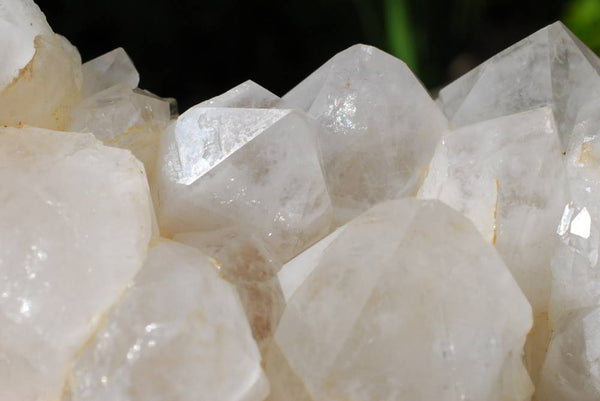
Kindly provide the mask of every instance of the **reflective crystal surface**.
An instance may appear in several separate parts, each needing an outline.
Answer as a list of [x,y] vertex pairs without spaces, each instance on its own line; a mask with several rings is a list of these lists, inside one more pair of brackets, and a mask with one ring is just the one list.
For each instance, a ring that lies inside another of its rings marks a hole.
[[70,360],[92,334],[102,315],[119,297],[143,263],[151,234],[151,204],[143,167],[129,152],[103,146],[90,135],[47,131],[35,128],[0,128],[0,308],[0,399],[24,401],[58,400],[68,372]]
[[132,285],[109,315],[105,324],[75,363],[68,399],[72,401],[98,401],[113,400],[142,401],[166,400],[175,401],[261,401],[267,396],[269,388],[260,365],[260,355],[253,339],[241,305],[233,287],[218,275],[216,267],[196,249],[162,239],[150,249],[146,263]]
[[[462,215],[439,202],[407,199],[380,204],[349,223],[324,251],[317,249],[318,256],[305,258],[306,268],[313,271],[291,297],[275,334],[278,355],[272,354],[266,368],[273,387],[270,399],[315,400],[528,400],[533,390],[521,358],[521,351],[532,322],[531,310],[527,301],[494,248],[483,240],[474,226]],[[286,387],[295,391],[289,397],[285,392]]]
[[320,122],[326,129],[319,131],[318,139],[322,154],[322,162],[336,214],[336,220],[341,224],[379,201],[414,195],[440,135],[446,127],[446,120],[442,113],[418,80],[403,62],[373,47],[362,45],[355,45],[335,56],[284,96],[283,100],[289,105],[306,110],[309,116]]
[[318,158],[314,126],[301,112],[277,109],[254,109],[194,107],[183,114],[165,133],[161,143],[159,161],[161,170],[158,185],[159,198],[158,217],[162,232],[167,235],[183,232],[208,231],[219,228],[244,226],[264,241],[270,252],[281,261],[286,261],[326,234],[331,226],[331,206]]

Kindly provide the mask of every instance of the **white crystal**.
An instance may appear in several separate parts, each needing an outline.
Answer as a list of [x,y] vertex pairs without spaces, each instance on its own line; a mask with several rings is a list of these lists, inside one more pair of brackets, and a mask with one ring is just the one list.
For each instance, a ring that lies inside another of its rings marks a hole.
[[279,260],[286,261],[326,234],[331,225],[331,206],[318,158],[313,125],[301,112],[288,110],[193,107],[185,113],[166,131],[161,143],[159,159],[161,169],[158,184],[159,201],[158,214],[162,232],[167,235],[183,232],[208,231],[219,228],[241,226],[256,233]]
[[233,287],[219,276],[215,266],[197,250],[180,244],[163,240],[150,249],[146,264],[115,309],[107,318],[106,324],[98,333],[76,362],[70,389],[70,401],[99,401],[114,400],[141,401],[158,400],[181,401],[263,401],[269,393],[269,387],[260,365],[260,355],[253,339],[241,305]]
[[143,166],[128,152],[103,146],[90,135],[53,132],[31,128],[0,128],[0,277],[0,399],[10,401],[56,400],[60,395],[71,359],[93,331],[101,316],[117,298],[143,263],[151,233],[151,206]]
[[2,49],[2,60],[0,63],[0,91],[17,78],[20,72],[32,59],[36,51],[34,44],[34,39],[39,35],[52,35],[53,33],[44,15],[36,4],[30,0],[0,0],[0,49]]
[[242,108],[274,108],[272,107],[284,108],[283,103],[280,98],[266,89],[252,81],[248,80],[241,84],[222,94],[199,104],[198,106],[207,107],[219,107]]
[[284,300],[277,274],[282,264],[267,250],[262,241],[252,234],[239,227],[232,227],[213,231],[203,232],[180,233],[174,235],[174,240],[195,247],[216,260],[221,275],[235,285],[243,305],[255,339],[264,355],[269,347],[273,334],[284,308]]
[[595,54],[582,43],[560,21],[544,28],[501,52],[441,90],[438,102],[453,125],[462,126],[481,121],[549,105],[554,111],[564,148],[566,146],[579,109],[591,100],[600,97],[600,62]]
[[83,76],[83,80],[82,95],[84,98],[109,88],[116,85],[122,85],[130,89],[136,88],[139,83],[139,75],[133,63],[123,48],[117,48],[83,64],[82,68]]
[[594,401],[600,399],[600,308],[596,307],[573,310],[564,316],[558,324],[548,351],[542,374],[542,378],[537,391],[538,399],[545,401]]
[[[349,223],[343,231],[318,258],[305,258],[317,265],[304,283],[294,293],[283,315],[275,335],[283,366],[266,367],[272,386],[271,400],[285,399],[386,401],[397,400],[528,400],[533,389],[522,363],[521,351],[532,322],[530,306],[494,248],[483,240],[473,225],[466,218],[439,202],[407,199],[382,203]],[[286,382],[295,393],[288,395],[278,381]]]
[[130,150],[139,160],[143,162],[150,182],[153,181],[160,136],[170,121],[170,107],[168,102],[158,98],[137,93],[125,84],[118,84],[86,98],[74,108],[71,114],[71,122],[70,127],[71,131],[93,133],[98,139],[102,140],[104,144]]
[[336,220],[342,223],[380,201],[414,194],[440,135],[447,125],[445,117],[418,80],[403,62],[375,48],[363,45],[356,45],[336,55],[282,98],[288,104],[301,108],[327,128],[318,135],[328,187],[336,210]]

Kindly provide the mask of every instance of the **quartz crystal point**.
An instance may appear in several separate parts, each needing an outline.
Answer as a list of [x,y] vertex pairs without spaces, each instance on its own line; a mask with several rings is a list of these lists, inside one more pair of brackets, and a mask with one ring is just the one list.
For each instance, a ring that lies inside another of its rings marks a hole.
[[481,121],[545,106],[551,106],[554,112],[564,148],[566,146],[579,109],[591,100],[600,97],[600,62],[595,54],[582,43],[559,21],[544,28],[501,52],[441,90],[438,101],[451,123],[456,126],[462,126]]
[[79,99],[81,87],[81,61],[77,50],[64,38],[53,33],[40,10],[31,0],[0,0],[0,47],[2,51],[2,58],[0,62],[0,125],[19,126],[23,124],[38,126],[43,128],[63,130],[68,127],[70,110]]
[[158,184],[158,215],[161,231],[166,235],[184,232],[209,231],[222,228],[244,226],[262,240],[277,259],[285,262],[328,233],[331,225],[331,205],[320,166],[314,136],[316,128],[301,112],[281,109],[255,109],[194,107],[183,114],[167,130],[161,142],[159,161],[161,169]]
[[181,233],[174,235],[174,240],[197,248],[215,259],[222,276],[235,285],[243,305],[254,336],[263,354],[266,353],[285,304],[283,296],[277,275],[281,264],[273,257],[260,240],[248,232],[236,227],[204,232]]
[[303,109],[326,128],[318,137],[328,186],[333,202],[338,223],[342,223],[355,216],[377,202],[414,194],[440,135],[447,125],[445,117],[418,80],[403,62],[373,47],[362,45],[356,45],[336,55],[283,97],[286,104]]
[[0,128],[0,379],[0,399],[8,401],[53,401],[59,399],[71,359],[93,332],[101,316],[114,302],[143,264],[151,234],[151,204],[143,167],[129,152],[104,146],[90,135],[48,131],[36,128]]
[[562,317],[558,324],[548,351],[543,370],[540,384],[537,390],[538,399],[544,401],[597,401],[600,397],[600,307],[595,307],[572,310]]
[[219,107],[242,108],[284,108],[282,100],[277,96],[261,86],[250,80],[245,82],[218,96],[200,103],[198,106],[207,107]]
[[149,250],[145,266],[136,277],[133,284],[107,318],[106,323],[78,359],[74,367],[68,399],[72,401],[145,401],[158,400],[181,401],[263,401],[269,393],[269,387],[260,364],[260,355],[253,339],[239,299],[232,286],[219,276],[215,266],[196,249],[170,241],[161,240]]
[[144,164],[150,182],[154,182],[154,173],[160,136],[170,121],[170,106],[168,102],[153,96],[149,96],[135,92],[125,83],[120,83],[84,99],[72,112],[71,130],[78,132],[88,132],[92,133],[105,144],[129,150]]
[[139,80],[139,75],[133,63],[123,48],[117,48],[83,64],[82,68],[83,76],[83,80],[82,95],[84,98],[102,91],[117,85],[122,85],[133,90],[138,86]]
[[487,241],[494,244],[532,305],[535,315],[535,326],[528,344],[528,366],[535,379],[541,365],[548,338],[548,306],[552,284],[551,259],[559,244],[556,230],[567,196],[567,187],[560,147],[559,138],[550,108],[541,108],[464,127],[445,134],[440,142],[430,165],[428,174],[419,192],[419,197],[439,199],[465,215],[472,221]]
[[406,199],[382,203],[349,223],[331,243],[315,257],[306,257],[306,269],[313,271],[291,297],[275,334],[276,352],[270,353],[267,371],[272,384],[271,400],[365,401],[420,400],[425,401],[470,400],[487,401],[530,400],[532,386],[521,359],[521,351],[532,322],[531,308],[495,249],[483,240],[475,227],[463,216],[440,202]]

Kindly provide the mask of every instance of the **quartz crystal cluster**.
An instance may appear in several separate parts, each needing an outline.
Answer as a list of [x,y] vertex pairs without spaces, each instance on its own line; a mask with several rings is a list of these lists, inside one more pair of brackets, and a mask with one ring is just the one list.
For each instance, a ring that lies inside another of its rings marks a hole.
[[358,44],[337,54],[281,98],[249,80],[178,115],[176,101],[139,89],[139,74],[121,47],[82,64],[77,50],[49,27],[43,14],[31,0],[0,0],[0,401],[600,401],[600,60],[560,23],[550,25],[504,51],[446,87],[434,99],[403,62],[373,47]]

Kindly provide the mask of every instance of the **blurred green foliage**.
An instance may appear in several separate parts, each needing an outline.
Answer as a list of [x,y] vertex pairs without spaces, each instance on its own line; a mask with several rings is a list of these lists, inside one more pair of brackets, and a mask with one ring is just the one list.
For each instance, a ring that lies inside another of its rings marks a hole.
[[[489,10],[495,8],[528,8],[534,14],[537,8],[542,15],[549,9],[558,9],[558,18],[564,22],[584,43],[597,53],[600,53],[600,0],[538,1],[531,0],[520,3],[503,0],[448,0],[444,2],[437,0],[382,0],[381,12],[384,17],[380,18],[374,13],[373,1],[365,0],[355,0],[361,15],[369,17],[363,19],[363,26],[383,23],[385,27],[385,38],[381,40],[373,36],[374,29],[368,27],[365,32],[376,43],[383,43],[387,51],[404,60],[412,70],[427,81],[429,75],[439,75],[439,71],[423,71],[424,63],[422,59],[430,59],[429,51],[436,46],[427,42],[440,35],[442,31],[436,28],[435,23],[453,27],[448,38],[453,41],[448,47],[456,48],[458,43],[465,41],[475,32],[485,35],[481,25],[490,22]],[[436,21],[436,16],[446,20]],[[549,15],[557,15],[553,10]]]
[[574,0],[569,3],[565,11],[563,21],[583,42],[598,54],[600,51],[600,0]]

